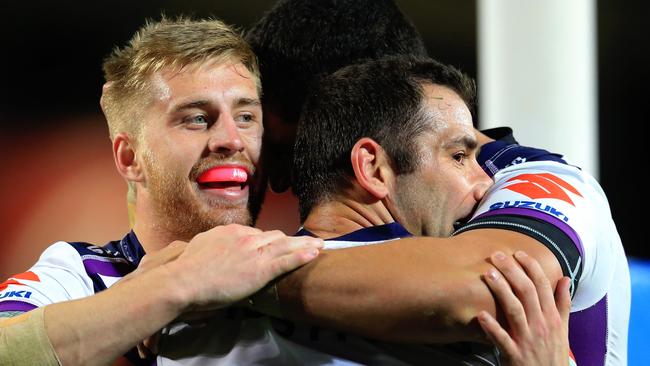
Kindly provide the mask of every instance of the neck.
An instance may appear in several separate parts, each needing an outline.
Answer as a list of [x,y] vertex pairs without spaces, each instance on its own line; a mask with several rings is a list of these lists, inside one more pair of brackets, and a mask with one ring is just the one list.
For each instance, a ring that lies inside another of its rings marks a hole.
[[133,230],[146,253],[151,253],[159,250],[176,240],[190,240],[190,238],[181,238],[169,231],[165,224],[161,224],[165,221],[160,220],[154,213],[155,211],[151,206],[150,201],[145,198],[146,192],[138,192],[138,197],[136,198],[135,211],[135,222],[133,226]]
[[366,202],[348,197],[336,197],[333,200],[321,203],[314,207],[303,224],[304,228],[315,235],[324,239],[328,239],[344,235],[363,228],[391,223],[395,221],[391,214],[381,201]]

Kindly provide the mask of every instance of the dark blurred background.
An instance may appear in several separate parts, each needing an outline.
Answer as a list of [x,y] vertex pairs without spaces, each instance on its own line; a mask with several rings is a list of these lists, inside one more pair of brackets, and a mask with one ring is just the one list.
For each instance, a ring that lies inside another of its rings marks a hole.
[[[114,169],[107,129],[98,104],[103,80],[100,63],[115,45],[123,45],[147,18],[158,19],[161,13],[171,16],[182,14],[203,17],[213,16],[243,28],[253,23],[273,4],[273,0],[223,1],[172,0],[158,1],[120,1],[90,2],[3,1],[0,5],[0,45],[0,148],[4,169],[0,179],[0,193],[3,205],[0,216],[0,279],[28,268],[36,259],[42,249],[56,240],[104,242],[121,237],[128,228],[125,200],[125,185]],[[650,252],[641,233],[641,212],[647,201],[643,187],[635,186],[644,168],[641,138],[648,118],[642,109],[647,103],[645,89],[650,81],[648,70],[650,49],[642,23],[650,13],[647,1],[597,1],[598,79],[598,108],[600,147],[599,180],[609,198],[612,211],[628,255],[650,258]],[[398,4],[425,37],[430,54],[444,62],[454,64],[475,78],[477,71],[476,2],[451,0],[397,0]],[[297,226],[295,202],[286,196],[271,196],[262,213],[261,227],[279,227],[291,233]],[[286,211],[286,215],[268,215],[279,210]]]

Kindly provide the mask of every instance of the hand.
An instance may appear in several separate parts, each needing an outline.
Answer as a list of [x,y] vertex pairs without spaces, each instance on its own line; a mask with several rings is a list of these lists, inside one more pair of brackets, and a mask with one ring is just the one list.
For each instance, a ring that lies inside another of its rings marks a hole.
[[280,231],[265,231],[245,226],[232,224],[217,227],[197,235],[189,242],[177,259],[166,264],[177,277],[177,282],[186,305],[184,312],[193,311],[202,311],[220,308],[234,303],[247,297],[260,289],[277,276],[293,270],[305,264],[316,257],[323,244],[323,240],[307,236],[295,237],[287,236]]
[[514,256],[515,260],[499,251],[491,256],[492,264],[499,270],[491,269],[486,273],[485,279],[504,313],[508,326],[508,332],[488,313],[483,310],[478,316],[479,323],[491,341],[500,349],[505,365],[569,365],[568,322],[570,309],[569,278],[565,277],[558,281],[554,299],[551,285],[537,261],[519,250]]
[[[141,275],[159,266],[166,265],[177,273],[178,286],[186,289],[188,294],[183,296],[186,306],[184,313],[194,317],[198,314],[211,314],[212,310],[235,303],[256,292],[271,280],[306,263],[318,255],[318,250],[323,244],[321,239],[310,237],[289,237],[280,231],[264,232],[255,228],[233,224],[217,227],[197,235],[188,243],[179,241],[173,242],[162,250],[144,256],[138,268],[121,281],[128,281],[130,277]],[[142,358],[156,354],[160,331],[138,344],[137,349]]]

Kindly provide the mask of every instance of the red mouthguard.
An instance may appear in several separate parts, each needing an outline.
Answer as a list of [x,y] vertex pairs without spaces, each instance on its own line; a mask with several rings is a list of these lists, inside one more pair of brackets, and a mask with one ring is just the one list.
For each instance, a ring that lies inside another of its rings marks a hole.
[[246,182],[248,178],[248,174],[245,169],[240,167],[226,166],[221,166],[210,169],[206,171],[198,177],[197,182],[202,184],[204,183],[227,182],[235,182],[242,183]]

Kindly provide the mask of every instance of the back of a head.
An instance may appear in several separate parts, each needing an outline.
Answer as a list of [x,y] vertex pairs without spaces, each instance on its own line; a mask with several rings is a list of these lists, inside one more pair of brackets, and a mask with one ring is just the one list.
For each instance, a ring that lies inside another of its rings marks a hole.
[[381,145],[394,165],[397,174],[410,173],[417,168],[419,159],[417,147],[413,142],[416,137],[434,127],[430,115],[423,112],[424,91],[422,86],[427,83],[445,86],[455,91],[472,111],[475,100],[475,85],[473,80],[454,68],[427,58],[395,56],[346,67],[322,79],[317,87],[308,94],[302,112],[296,137],[293,171],[293,187],[300,203],[301,219],[304,220],[314,206],[319,203],[331,199],[348,187],[354,178],[350,160],[350,153],[355,143],[362,137],[369,137]]
[[264,103],[271,103],[285,123],[296,123],[305,94],[316,76],[331,73],[344,66],[354,64],[366,59],[375,59],[390,55],[409,55],[425,57],[427,53],[422,38],[412,24],[401,12],[392,0],[281,0],[248,32],[247,39],[259,58],[265,93]]

